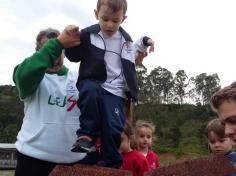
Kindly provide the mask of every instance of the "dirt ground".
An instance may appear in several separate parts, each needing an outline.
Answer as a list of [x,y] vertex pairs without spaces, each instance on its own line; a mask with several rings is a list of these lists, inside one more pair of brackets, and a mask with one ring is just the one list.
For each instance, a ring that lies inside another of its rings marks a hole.
[[177,159],[174,154],[168,153],[164,153],[162,154],[158,154],[158,155],[160,162],[161,166],[164,166],[172,164],[177,162]]
[[187,156],[182,156],[178,158],[173,154],[169,153],[164,153],[162,154],[158,154],[161,165],[161,166],[165,166],[176,163],[186,160],[191,159],[193,159],[193,157]]

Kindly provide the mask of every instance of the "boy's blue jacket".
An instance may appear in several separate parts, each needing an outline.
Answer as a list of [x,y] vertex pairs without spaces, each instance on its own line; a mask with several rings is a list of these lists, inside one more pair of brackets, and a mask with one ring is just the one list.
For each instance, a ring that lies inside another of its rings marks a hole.
[[[78,79],[77,84],[83,80],[88,79],[96,80],[101,83],[105,82],[107,78],[106,69],[104,58],[106,50],[105,42],[99,33],[101,31],[99,25],[95,24],[80,31],[80,36],[81,44],[75,47],[65,49],[65,54],[68,59],[73,62],[80,62],[79,75]],[[135,56],[132,50],[132,40],[128,33],[124,29],[120,27],[119,30],[123,37],[124,41],[122,45],[121,54],[122,71],[123,71],[129,90],[127,93],[127,97],[132,99],[133,101],[137,101],[138,97],[138,89],[136,73],[135,66]]]
[[234,167],[236,170],[236,152],[234,150],[230,150],[230,151],[225,154],[225,155],[228,159],[230,162]]

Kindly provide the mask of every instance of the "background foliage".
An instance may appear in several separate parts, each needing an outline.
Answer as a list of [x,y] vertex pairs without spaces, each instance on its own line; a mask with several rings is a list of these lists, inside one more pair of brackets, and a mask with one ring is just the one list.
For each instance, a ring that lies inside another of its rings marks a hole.
[[[173,153],[177,156],[198,156],[205,155],[208,153],[206,140],[203,133],[205,127],[209,120],[216,117],[216,115],[211,109],[209,105],[209,100],[212,94],[220,88],[220,80],[217,74],[208,75],[205,73],[200,74],[195,77],[188,77],[184,70],[180,70],[175,73],[173,73],[165,68],[159,67],[155,68],[149,74],[144,66],[139,66],[137,69],[137,74],[139,85],[140,97],[139,101],[134,110],[134,116],[135,120],[142,119],[153,122],[156,126],[156,139],[154,147],[154,150],[160,153]],[[11,143],[15,142],[17,133],[19,131],[23,117],[23,103],[19,100],[15,87],[10,85],[0,86],[0,143]]]

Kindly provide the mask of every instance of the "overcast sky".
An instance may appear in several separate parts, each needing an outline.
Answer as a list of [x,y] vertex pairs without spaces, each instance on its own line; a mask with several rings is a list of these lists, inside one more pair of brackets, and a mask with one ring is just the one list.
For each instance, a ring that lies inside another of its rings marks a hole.
[[[185,70],[188,76],[195,76],[202,73],[212,74],[217,72],[221,80],[221,85],[225,86],[236,80],[235,72],[236,68],[236,0],[128,0],[128,5],[127,18],[122,25],[130,34],[134,40],[144,35],[152,37],[156,43],[155,53],[151,54],[145,59],[144,64],[150,71],[159,66],[166,68],[174,74],[181,69]],[[96,6],[96,0],[0,0],[0,58],[1,62],[0,67],[0,85],[13,84],[12,79],[12,72],[15,65],[21,62],[24,58],[29,56],[34,52],[35,44],[35,37],[40,30],[49,27],[57,28],[61,31],[66,25],[71,24],[77,25],[81,28],[97,23],[94,16],[94,10]],[[77,70],[78,65],[65,60],[65,64],[73,70]]]

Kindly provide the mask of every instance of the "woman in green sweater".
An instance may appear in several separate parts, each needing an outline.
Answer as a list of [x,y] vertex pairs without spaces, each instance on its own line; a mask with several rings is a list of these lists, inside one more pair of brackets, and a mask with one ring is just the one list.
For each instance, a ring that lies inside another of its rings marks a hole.
[[77,72],[69,71],[63,64],[64,57],[63,50],[65,48],[74,46],[79,44],[80,42],[79,36],[71,35],[65,30],[61,34],[55,29],[48,28],[39,32],[36,38],[36,52],[31,56],[25,59],[14,68],[13,77],[20,99],[24,102],[24,117],[22,126],[17,136],[16,146],[17,152],[17,165],[15,173],[16,176],[47,176],[56,164],[73,164],[84,158],[85,154],[81,153],[73,153],[70,151],[71,145],[76,139],[76,132],[78,125],[80,112],[76,104],[78,97],[78,92],[75,86],[76,81],[78,76]]

